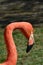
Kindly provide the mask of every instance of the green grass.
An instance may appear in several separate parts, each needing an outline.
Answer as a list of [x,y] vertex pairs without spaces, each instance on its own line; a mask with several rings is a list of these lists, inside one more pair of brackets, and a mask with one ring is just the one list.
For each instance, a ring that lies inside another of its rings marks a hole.
[[[15,43],[17,47],[18,54],[18,58],[17,65],[43,65],[43,28],[39,27],[41,28],[34,28],[34,31],[35,43],[33,47],[29,53],[26,53],[26,47],[27,39],[24,37],[22,33],[19,32],[21,31],[17,30],[13,32],[13,36],[15,40]],[[7,56],[7,52],[5,43],[4,38],[4,33],[3,35],[4,31],[5,30],[0,29],[0,63],[4,62],[6,60]]]

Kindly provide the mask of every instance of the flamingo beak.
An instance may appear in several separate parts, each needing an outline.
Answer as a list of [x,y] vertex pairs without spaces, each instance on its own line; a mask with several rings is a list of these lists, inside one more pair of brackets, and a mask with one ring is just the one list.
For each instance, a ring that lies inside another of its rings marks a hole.
[[33,33],[32,32],[29,38],[29,40],[27,46],[26,52],[28,53],[32,48],[35,42],[34,39]]
[[30,45],[27,45],[26,53],[28,53],[32,48],[34,44]]

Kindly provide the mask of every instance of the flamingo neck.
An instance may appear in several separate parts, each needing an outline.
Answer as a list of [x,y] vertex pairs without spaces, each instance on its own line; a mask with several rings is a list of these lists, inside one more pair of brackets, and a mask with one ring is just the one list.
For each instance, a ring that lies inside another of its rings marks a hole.
[[[12,32],[9,28],[8,30],[9,27],[5,29],[4,36],[7,49],[8,54],[7,55],[7,60],[8,60],[7,64],[10,65],[8,64],[12,65],[16,65],[17,61],[17,52],[15,44],[13,40],[12,34],[13,30]],[[9,62],[10,62],[10,63],[9,64]]]
[[[11,64],[10,65],[12,64],[12,65],[16,65],[16,62],[17,62],[17,50],[16,50],[16,47],[14,41],[13,41],[12,32],[13,32],[13,30],[15,30],[15,29],[20,29],[27,38],[27,40],[29,37],[31,32],[30,26],[32,28],[31,25],[25,22],[25,25],[24,22],[21,23],[19,22],[18,23],[12,23],[7,26],[4,33],[4,38],[5,38],[6,46],[8,51],[8,58],[7,58]],[[12,64],[13,61],[13,64]],[[8,65],[9,65],[9,64]]]

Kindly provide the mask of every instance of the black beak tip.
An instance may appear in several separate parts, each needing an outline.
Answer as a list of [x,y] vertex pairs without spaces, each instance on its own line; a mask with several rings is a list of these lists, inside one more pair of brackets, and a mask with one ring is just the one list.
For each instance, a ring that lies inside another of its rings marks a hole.
[[30,45],[27,45],[26,53],[28,53],[32,48],[34,44]]
[[26,50],[26,54],[27,53],[30,51]]

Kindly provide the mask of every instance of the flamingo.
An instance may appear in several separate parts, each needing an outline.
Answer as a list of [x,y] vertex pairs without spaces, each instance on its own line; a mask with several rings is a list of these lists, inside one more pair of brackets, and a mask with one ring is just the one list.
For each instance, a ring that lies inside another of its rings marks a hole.
[[4,37],[6,46],[7,48],[7,52],[8,52],[6,61],[0,64],[1,65],[16,65],[17,63],[17,57],[18,57],[15,43],[14,42],[12,35],[13,30],[20,29],[21,32],[25,35],[28,40],[26,52],[28,53],[32,47],[34,43],[33,30],[33,28],[31,24],[26,22],[14,22],[16,23],[12,23],[6,26],[4,33]]

